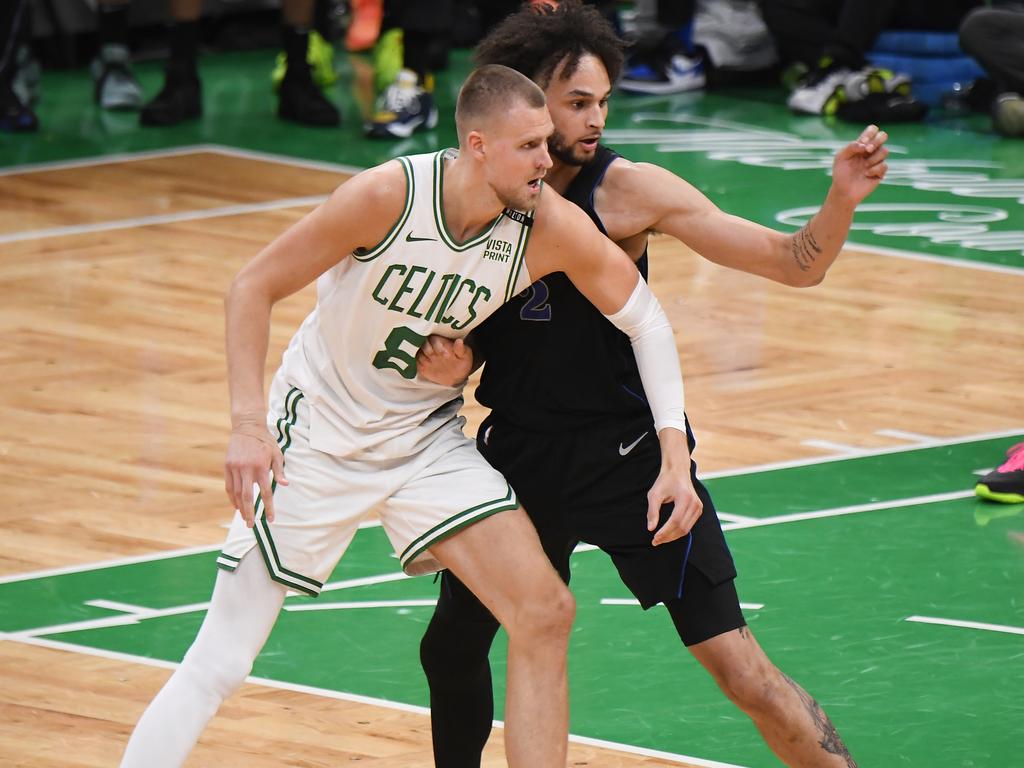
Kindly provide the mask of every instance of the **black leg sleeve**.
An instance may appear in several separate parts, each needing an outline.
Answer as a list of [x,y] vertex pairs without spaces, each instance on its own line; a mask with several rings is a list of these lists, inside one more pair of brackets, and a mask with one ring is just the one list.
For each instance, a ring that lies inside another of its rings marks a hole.
[[980,9],[969,14],[960,27],[960,42],[965,51],[978,60],[995,81],[1000,91],[1015,91],[1024,95],[1024,11],[993,9]]
[[433,616],[421,642],[421,662],[429,684],[434,757],[437,768],[479,768],[483,749],[490,734],[493,718],[493,691],[488,653],[499,626],[498,622],[475,596],[451,572],[445,571],[442,576],[439,600]]

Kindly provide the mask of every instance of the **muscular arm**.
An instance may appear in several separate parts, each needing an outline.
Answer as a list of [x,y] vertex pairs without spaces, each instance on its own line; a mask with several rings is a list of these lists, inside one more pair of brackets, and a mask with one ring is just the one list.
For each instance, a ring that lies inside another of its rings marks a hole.
[[702,256],[721,265],[758,275],[792,286],[803,287],[819,283],[840,252],[847,236],[856,205],[874,189],[885,175],[886,134],[871,125],[861,136],[838,153],[833,165],[833,182],[822,208],[804,228],[793,234],[782,233],[722,211],[693,186],[671,173],[655,165],[615,162],[597,198],[598,210],[612,237],[617,241],[642,230],[652,230],[668,234],[687,244]]
[[363,172],[339,187],[327,201],[284,232],[241,269],[232,282],[226,297],[226,345],[232,413],[264,412],[266,403],[263,391],[263,379],[269,336],[269,324],[272,305],[303,288],[359,247],[371,247],[380,241],[401,213],[405,192],[404,174],[396,162]]

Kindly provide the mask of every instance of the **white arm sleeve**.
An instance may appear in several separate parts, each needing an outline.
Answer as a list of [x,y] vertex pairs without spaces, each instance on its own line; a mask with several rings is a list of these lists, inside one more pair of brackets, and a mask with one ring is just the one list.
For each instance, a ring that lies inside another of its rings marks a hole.
[[679,359],[671,326],[660,304],[643,279],[638,275],[636,287],[623,308],[614,314],[606,316],[614,325],[629,336],[657,431],[670,426],[685,433],[684,391]]

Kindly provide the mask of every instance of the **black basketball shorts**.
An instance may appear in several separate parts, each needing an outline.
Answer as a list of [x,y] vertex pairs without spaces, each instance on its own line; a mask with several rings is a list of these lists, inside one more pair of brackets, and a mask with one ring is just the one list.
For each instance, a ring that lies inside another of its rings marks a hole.
[[[523,430],[492,414],[480,427],[476,445],[486,459],[507,478],[536,527],[548,557],[568,582],[568,558],[579,541],[598,546],[610,556],[621,578],[645,609],[662,602],[670,606],[673,619],[686,646],[745,625],[733,581],[737,573],[709,493],[696,478],[696,465],[690,465],[694,487],[703,503],[703,512],[689,536],[657,547],[652,545],[653,533],[646,529],[647,495],[660,470],[660,445],[650,420],[623,421],[594,428],[552,434]],[[662,523],[671,515],[671,505],[664,506],[661,513]],[[692,452],[694,439],[687,429]]]

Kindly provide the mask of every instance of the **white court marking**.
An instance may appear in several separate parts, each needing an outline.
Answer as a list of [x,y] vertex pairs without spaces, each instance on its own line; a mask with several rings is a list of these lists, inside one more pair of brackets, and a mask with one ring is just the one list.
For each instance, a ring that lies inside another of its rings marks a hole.
[[[634,598],[601,598],[600,605],[617,606],[639,606],[640,604],[638,600]],[[763,603],[753,603],[741,602],[740,607],[745,610],[759,610],[765,607]]]
[[911,622],[980,630],[1020,635],[1024,635],[1024,627],[1019,627],[971,621],[944,618],[921,616],[916,615],[905,618],[906,622]]

